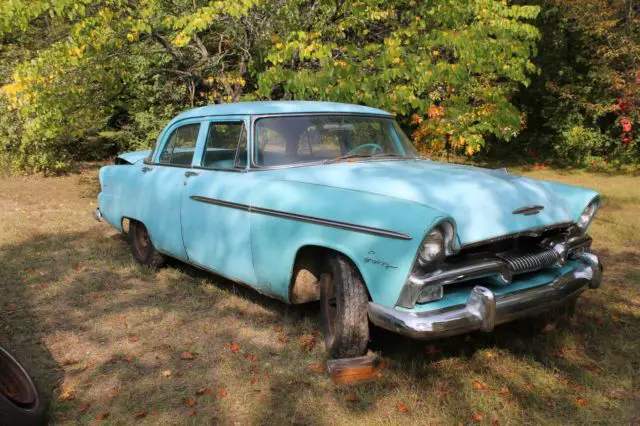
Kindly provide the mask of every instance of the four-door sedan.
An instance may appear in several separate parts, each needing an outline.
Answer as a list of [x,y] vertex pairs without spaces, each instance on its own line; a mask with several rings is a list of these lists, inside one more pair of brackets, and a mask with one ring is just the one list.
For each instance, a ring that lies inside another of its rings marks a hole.
[[143,265],[159,266],[166,255],[205,269],[292,304],[320,301],[326,348],[335,357],[359,356],[367,350],[370,323],[418,339],[430,339],[478,330],[491,332],[497,324],[572,307],[583,289],[599,287],[602,268],[596,255],[590,253],[591,239],[586,233],[600,203],[599,195],[591,190],[512,175],[504,170],[489,170],[431,161],[421,157],[389,113],[364,106],[318,102],[251,102],[201,107],[180,114],[161,132],[154,150],[124,154],[112,165],[101,168],[99,206],[93,213],[127,235],[134,258]]

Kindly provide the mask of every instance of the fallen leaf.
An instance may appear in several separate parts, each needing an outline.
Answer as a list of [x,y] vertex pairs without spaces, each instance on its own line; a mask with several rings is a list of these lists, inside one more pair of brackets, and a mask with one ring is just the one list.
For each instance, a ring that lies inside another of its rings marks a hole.
[[348,402],[357,402],[361,400],[359,398],[355,393],[351,393],[347,395],[345,399]]
[[193,353],[191,352],[183,352],[181,355],[181,360],[193,360],[195,357]]
[[584,406],[588,403],[587,402],[584,398],[578,397],[580,398],[576,398],[575,401],[577,405]]
[[165,371],[161,371],[163,372],[161,373],[163,377],[170,377],[172,374],[171,370],[163,370]]
[[399,401],[396,405],[397,410],[401,413],[403,413],[403,414],[408,412],[408,409],[406,405],[400,402]]
[[188,416],[190,417],[194,416],[197,412],[197,411],[195,408],[193,409],[188,412]]
[[442,395],[447,395],[451,393],[452,391],[452,390],[446,387],[442,387],[438,389],[438,392]]
[[247,359],[252,362],[256,362],[257,360],[257,355],[253,354],[247,354]]
[[236,343],[234,342],[230,342],[229,346],[231,351],[234,353],[238,352],[240,350],[240,346]]
[[224,388],[220,390],[219,393],[220,398],[222,398],[226,397],[228,393],[226,389],[224,389]]
[[196,395],[201,395],[214,393],[212,392],[214,391],[210,388],[206,387],[202,387],[196,391]]
[[316,344],[317,340],[315,336],[313,335],[304,335],[299,337],[303,350],[312,351]]
[[274,330],[275,330],[275,332],[279,333],[283,331],[281,330],[283,330],[281,326],[276,326]]
[[322,373],[324,372],[324,368],[323,364],[317,363],[313,363],[315,364],[310,364],[310,366],[311,370],[317,373]]
[[616,391],[611,391],[607,393],[607,397],[614,399],[623,399],[627,398],[631,396],[631,392],[624,391],[618,390],[614,390]]
[[472,379],[472,385],[475,390],[483,391],[487,389],[487,386],[483,383],[479,381],[474,379],[473,381]]
[[197,403],[197,401],[195,399],[191,398],[186,398],[184,401],[185,405],[188,407],[194,407]]
[[483,415],[480,413],[477,412],[473,413],[471,417],[473,421],[479,422],[483,420]]
[[75,399],[75,396],[72,390],[66,390],[60,395],[59,400],[62,401],[67,401]]
[[98,420],[104,420],[109,416],[110,412],[111,411],[107,410],[95,415],[95,419]]
[[82,413],[86,412],[88,409],[90,405],[87,403],[82,403],[79,408],[79,411]]
[[143,418],[147,416],[148,412],[147,410],[143,410],[139,411],[134,414],[134,418],[139,418],[137,419]]
[[611,321],[615,323],[619,322],[619,317],[613,314],[611,314],[610,317]]
[[510,392],[508,388],[506,387],[502,387],[500,391],[502,395],[507,397],[510,396]]

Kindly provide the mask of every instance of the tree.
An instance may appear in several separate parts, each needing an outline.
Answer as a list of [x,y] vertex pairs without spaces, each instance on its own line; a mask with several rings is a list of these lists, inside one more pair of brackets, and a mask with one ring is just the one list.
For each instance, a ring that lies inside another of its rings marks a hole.
[[269,98],[280,89],[290,98],[330,100],[365,104],[390,110],[415,128],[412,135],[424,152],[438,151],[449,145],[472,154],[480,149],[489,134],[507,141],[517,134],[520,128],[520,112],[509,102],[517,87],[529,84],[529,74],[536,70],[529,58],[534,54],[539,32],[526,21],[535,18],[539,8],[527,6],[509,6],[506,2],[479,0],[460,2],[452,0],[435,1],[369,0],[358,1],[312,2],[293,0],[281,11],[294,25],[275,35],[273,48],[267,57],[268,67],[259,77],[259,97]]

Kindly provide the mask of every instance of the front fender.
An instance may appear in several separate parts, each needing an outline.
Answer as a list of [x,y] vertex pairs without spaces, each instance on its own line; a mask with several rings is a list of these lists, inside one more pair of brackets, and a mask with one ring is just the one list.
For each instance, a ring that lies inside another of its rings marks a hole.
[[[417,203],[381,195],[306,183],[276,180],[266,182],[252,195],[251,206],[256,209],[251,214],[251,243],[258,290],[289,301],[289,287],[296,255],[303,246],[318,246],[337,251],[350,258],[361,273],[373,302],[387,306],[394,306],[415,258],[418,247],[426,233],[441,220],[451,218],[439,211]],[[406,238],[379,235],[338,226],[334,223],[350,224],[403,234]],[[299,216],[325,219],[333,224],[310,223]],[[268,209],[272,213],[262,214],[261,209]],[[289,215],[280,215],[281,211]]]

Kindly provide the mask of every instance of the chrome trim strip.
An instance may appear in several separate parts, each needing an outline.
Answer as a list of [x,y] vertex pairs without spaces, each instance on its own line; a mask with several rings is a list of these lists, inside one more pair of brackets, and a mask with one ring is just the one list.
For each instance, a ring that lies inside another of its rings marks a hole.
[[252,213],[256,213],[265,215],[293,220],[346,230],[394,239],[410,240],[413,238],[406,234],[388,230],[359,225],[338,221],[329,220],[315,217],[280,211],[258,207],[211,198],[193,195],[190,198],[197,201],[209,204],[242,210]]
[[532,206],[527,206],[519,208],[511,212],[515,215],[520,214],[526,215],[525,216],[538,214],[540,211],[544,209],[544,206],[540,205],[536,205]]
[[[514,270],[508,262],[496,256],[445,265],[441,268],[421,276],[410,275],[402,289],[396,305],[407,308],[413,308],[422,290],[427,286],[444,285],[476,279],[489,277],[496,283],[500,285],[509,284],[518,271]],[[553,248],[557,253],[559,264],[564,264],[568,256],[577,249],[588,247],[591,242],[591,237],[585,235],[572,238],[565,242],[556,244]]]
[[564,222],[560,223],[536,228],[532,228],[517,232],[503,235],[485,240],[477,241],[461,245],[461,250],[480,246],[507,239],[515,238],[526,235],[531,234],[536,234],[545,232],[556,229],[567,228],[573,224],[573,222]]
[[597,288],[600,284],[602,273],[602,267],[596,255],[588,253],[579,258],[584,261],[584,265],[558,277],[545,285],[507,294],[497,295],[485,287],[475,285],[465,304],[452,307],[446,310],[415,313],[398,310],[370,302],[368,306],[368,314],[371,321],[379,327],[416,339],[433,339],[455,335],[477,330],[488,332],[493,330],[496,325],[539,314],[560,306],[579,296],[586,286]]
[[101,222],[103,219],[101,212],[98,207],[95,209],[94,209],[92,213],[95,220],[99,222]]

